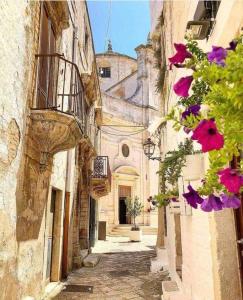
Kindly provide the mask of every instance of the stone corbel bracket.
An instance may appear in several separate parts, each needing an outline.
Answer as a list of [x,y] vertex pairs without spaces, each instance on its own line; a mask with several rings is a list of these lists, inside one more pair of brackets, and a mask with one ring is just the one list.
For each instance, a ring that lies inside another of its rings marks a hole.
[[56,111],[48,110],[32,110],[30,117],[30,124],[28,134],[28,155],[34,159],[39,161],[40,167],[40,171],[44,172],[46,169],[50,160],[56,153],[70,149],[75,147],[80,142],[83,137],[83,133],[79,122],[74,116],[60,112]]

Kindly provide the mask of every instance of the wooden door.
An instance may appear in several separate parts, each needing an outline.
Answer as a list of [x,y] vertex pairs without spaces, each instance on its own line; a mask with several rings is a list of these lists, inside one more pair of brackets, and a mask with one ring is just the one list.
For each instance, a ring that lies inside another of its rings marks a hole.
[[[38,67],[37,100],[37,108],[47,108],[52,106],[55,104],[53,99],[54,81],[54,70],[55,60],[51,57],[44,56],[38,58]],[[39,50],[39,54],[44,55],[51,54],[55,53],[55,49],[56,41],[54,29],[50,18],[49,18],[47,10],[44,3],[42,3],[41,10],[40,35]]]
[[66,278],[68,274],[68,242],[69,224],[69,220],[70,202],[70,192],[66,192],[65,197],[64,219],[63,226],[63,244],[62,263],[62,278]]
[[89,243],[90,247],[93,247],[95,243],[95,239],[96,227],[96,200],[91,197],[90,198],[90,206],[89,227]]
[[54,225],[55,211],[56,195],[57,193],[55,189],[52,189],[51,200],[50,210],[47,215],[49,220],[48,233],[48,239],[47,258],[46,279],[49,281],[51,281],[51,276],[52,260],[53,242],[53,233]]

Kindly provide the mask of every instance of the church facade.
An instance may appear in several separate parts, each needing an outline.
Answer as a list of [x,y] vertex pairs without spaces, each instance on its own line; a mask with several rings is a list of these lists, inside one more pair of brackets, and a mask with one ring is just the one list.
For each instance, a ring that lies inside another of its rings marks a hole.
[[101,153],[108,155],[109,159],[112,176],[112,181],[111,192],[106,196],[99,199],[99,221],[107,221],[108,231],[119,224],[130,224],[131,220],[126,212],[126,206],[125,199],[129,197],[133,198],[138,196],[143,205],[143,213],[137,218],[137,222],[142,225],[149,225],[157,227],[157,210],[150,210],[150,203],[147,201],[149,197],[158,193],[158,176],[156,173],[158,169],[158,161],[148,160],[143,151],[143,144],[149,136],[148,128],[153,121],[159,116],[159,100],[154,87],[154,72],[151,71],[154,63],[153,51],[150,44],[137,46],[136,51],[137,55],[137,59],[113,51],[110,43],[107,52],[96,55],[97,64],[99,71],[100,84],[102,96],[103,124],[101,131]]

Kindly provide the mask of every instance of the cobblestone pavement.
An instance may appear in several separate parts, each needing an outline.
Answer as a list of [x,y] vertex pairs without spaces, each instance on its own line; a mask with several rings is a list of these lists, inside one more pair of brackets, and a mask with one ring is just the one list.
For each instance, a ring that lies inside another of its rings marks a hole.
[[141,299],[151,300],[156,299],[161,299],[161,281],[166,279],[163,272],[151,273],[150,270],[150,259],[156,256],[154,248],[151,244],[155,243],[148,237],[146,237],[147,241],[140,243],[134,243],[130,242],[124,238],[111,238],[106,242],[99,242],[98,245],[94,248],[94,252],[99,253],[103,251],[107,253],[100,253],[100,260],[97,266],[93,268],[89,268],[85,267],[75,271],[68,278],[68,285],[85,285],[93,287],[93,293],[73,292],[66,292],[63,290],[54,300],[83,299],[115,300],[128,299],[132,299],[136,300]]

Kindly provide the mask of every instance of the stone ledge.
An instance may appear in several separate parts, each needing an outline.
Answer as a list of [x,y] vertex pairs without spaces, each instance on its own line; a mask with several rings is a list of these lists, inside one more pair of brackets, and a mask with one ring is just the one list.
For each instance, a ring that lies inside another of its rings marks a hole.
[[98,263],[100,259],[100,256],[96,254],[89,254],[83,261],[83,265],[86,267],[95,267]]

